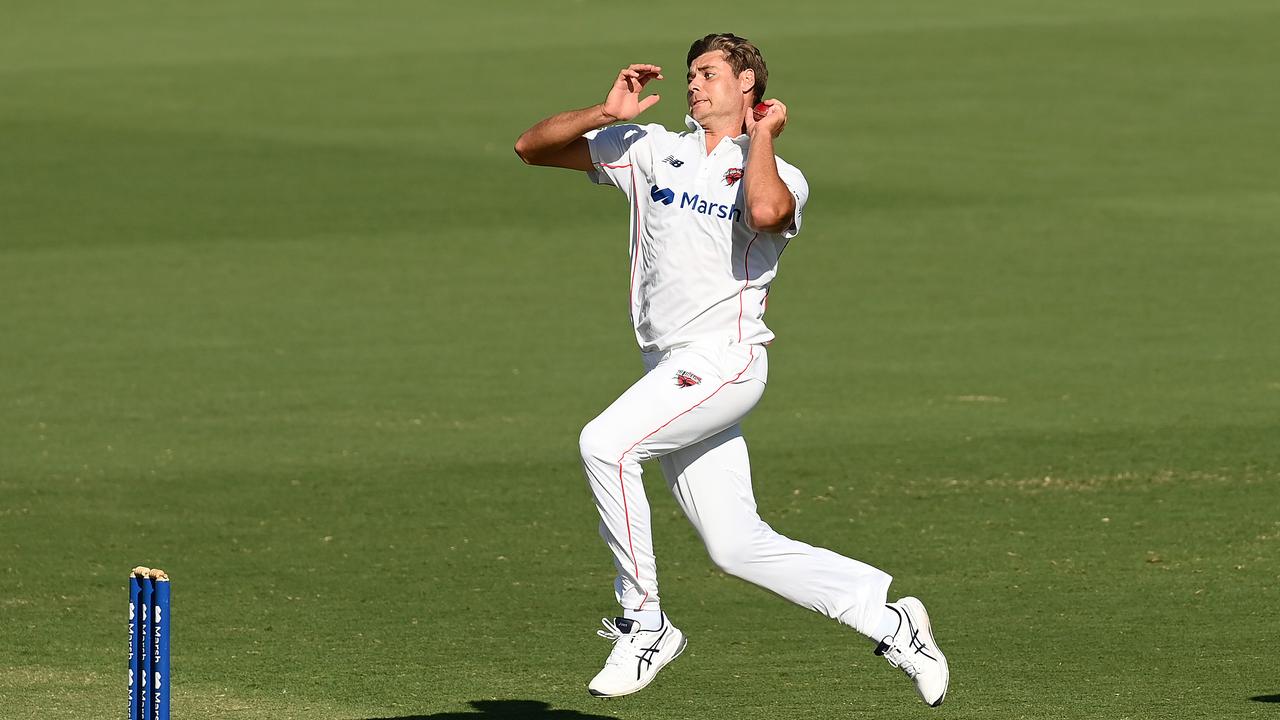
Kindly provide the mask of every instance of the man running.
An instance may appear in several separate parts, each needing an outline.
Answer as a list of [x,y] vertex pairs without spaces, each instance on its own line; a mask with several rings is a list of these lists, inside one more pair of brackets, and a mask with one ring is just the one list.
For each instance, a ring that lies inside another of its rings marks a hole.
[[877,642],[875,651],[911,677],[926,704],[939,706],[947,691],[949,672],[921,601],[908,597],[886,604],[891,576],[862,562],[779,535],[757,515],[741,421],[761,398],[767,381],[767,346],[774,336],[763,321],[767,297],[783,249],[799,232],[809,188],[801,172],[774,155],[774,144],[786,125],[788,108],[776,99],[763,99],[768,71],[758,48],[733,34],[713,34],[693,42],[687,57],[687,132],[674,133],[657,124],[625,124],[658,102],[659,95],[641,96],[648,82],[664,79],[659,66],[638,63],[621,70],[604,103],[547,117],[520,136],[514,149],[527,164],[581,170],[595,183],[618,187],[630,200],[630,314],[647,372],[581,431],[580,444],[583,465],[601,517],[600,531],[612,552],[617,572],[614,592],[623,612],[598,633],[615,643],[604,668],[587,685],[591,695],[611,698],[639,691],[684,650],[686,637],[662,611],[651,534],[650,511],[641,479],[641,462],[657,457],[674,496],[720,568],[851,627]]

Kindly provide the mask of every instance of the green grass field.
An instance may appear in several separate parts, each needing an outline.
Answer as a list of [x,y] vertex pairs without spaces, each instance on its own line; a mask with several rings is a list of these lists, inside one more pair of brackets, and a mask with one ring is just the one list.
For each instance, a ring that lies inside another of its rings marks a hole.
[[[700,718],[1280,718],[1280,142],[1280,7],[1272,0],[876,2],[690,4],[351,2],[0,3],[0,714],[7,718],[124,718],[127,570],[137,563],[166,568],[174,578],[175,718],[665,720]],[[619,195],[567,172],[523,167],[510,149],[517,134],[546,114],[599,101],[621,65],[656,61],[671,76],[646,120],[678,127],[684,112],[681,62],[692,38],[729,29],[759,42],[771,64],[770,94],[788,102],[791,118],[778,152],[805,171],[813,190],[803,233],[787,253],[770,302],[772,384],[746,426],[762,514],[780,531],[875,563],[897,576],[893,592],[925,598],[954,672],[947,704],[934,712],[853,633],[717,571],[667,493],[655,465],[648,477],[666,608],[691,638],[688,652],[641,695],[606,703],[584,690],[609,648],[593,631],[612,607],[612,567],[577,459],[577,432],[640,372],[625,309],[627,208]]]

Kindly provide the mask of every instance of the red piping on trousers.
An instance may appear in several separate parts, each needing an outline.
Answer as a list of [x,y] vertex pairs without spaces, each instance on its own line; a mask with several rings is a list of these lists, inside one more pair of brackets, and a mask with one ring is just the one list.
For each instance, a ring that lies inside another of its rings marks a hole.
[[[737,382],[754,361],[754,346],[750,350],[748,362],[738,374],[731,379],[724,382],[711,393],[687,409],[681,412],[637,441],[622,454],[617,463],[619,467],[619,481],[622,494],[624,509],[624,514],[627,523],[628,543],[633,563],[633,568],[637,581],[640,579],[637,560],[635,555],[625,491],[625,485],[623,473],[623,460],[634,448],[684,415],[692,411],[709,400],[727,385]],[[639,604],[634,610],[641,610],[648,597],[647,591]]]

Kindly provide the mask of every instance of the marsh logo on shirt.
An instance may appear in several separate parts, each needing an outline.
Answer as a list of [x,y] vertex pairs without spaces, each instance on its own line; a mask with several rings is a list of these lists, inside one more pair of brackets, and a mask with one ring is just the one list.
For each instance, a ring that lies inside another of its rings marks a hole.
[[696,193],[692,195],[682,192],[679,207],[683,209],[687,208],[702,215],[739,222],[742,218],[742,212],[737,206],[711,202],[700,198]]
[[[710,217],[738,222],[742,222],[742,210],[736,205],[711,202],[702,198],[697,194],[691,194],[681,191],[680,196],[679,208],[689,210],[696,213]],[[661,188],[654,184],[650,190],[650,196],[653,202],[671,206],[675,200],[675,192],[669,188]]]
[[650,192],[651,199],[655,202],[661,202],[665,205],[671,205],[675,197],[674,192],[670,189],[664,188],[660,188],[656,185],[652,185]]

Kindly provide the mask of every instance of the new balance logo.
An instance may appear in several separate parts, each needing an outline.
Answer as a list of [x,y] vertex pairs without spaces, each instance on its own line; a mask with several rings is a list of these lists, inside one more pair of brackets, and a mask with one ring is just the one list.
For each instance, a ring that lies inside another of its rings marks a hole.
[[667,163],[677,168],[682,167],[684,161],[676,159],[674,155],[670,155],[664,159],[663,162]]
[[651,198],[654,202],[661,202],[665,205],[670,205],[674,202],[675,196],[674,192],[670,189],[659,188],[657,185],[653,185],[650,192]]

